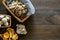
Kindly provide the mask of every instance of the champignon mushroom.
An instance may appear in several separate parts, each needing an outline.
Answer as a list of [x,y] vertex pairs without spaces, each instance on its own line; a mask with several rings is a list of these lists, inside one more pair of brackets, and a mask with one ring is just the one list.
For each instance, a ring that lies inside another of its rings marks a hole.
[[2,20],[4,23],[7,22],[7,18],[2,18]]

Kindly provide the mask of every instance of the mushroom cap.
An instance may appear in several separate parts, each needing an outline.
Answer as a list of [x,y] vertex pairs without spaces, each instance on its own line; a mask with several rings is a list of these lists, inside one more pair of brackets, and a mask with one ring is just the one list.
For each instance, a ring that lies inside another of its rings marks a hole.
[[0,15],[0,19],[4,17],[4,15]]
[[9,38],[9,33],[7,32],[5,33],[4,34],[4,38]]
[[7,22],[7,18],[2,18],[2,20],[4,23]]
[[8,26],[10,24],[7,22],[3,24],[6,26]]
[[13,39],[18,39],[18,35],[16,34],[14,34],[12,38]]

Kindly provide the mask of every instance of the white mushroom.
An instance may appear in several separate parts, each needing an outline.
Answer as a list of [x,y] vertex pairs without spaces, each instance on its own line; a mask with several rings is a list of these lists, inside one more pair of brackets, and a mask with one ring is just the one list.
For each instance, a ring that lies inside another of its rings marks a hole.
[[0,19],[4,17],[4,15],[0,15]]
[[6,26],[8,26],[9,23],[7,22],[3,24]]
[[9,20],[10,18],[10,16],[6,16],[5,18]]
[[4,23],[7,22],[7,18],[3,18],[2,20]]

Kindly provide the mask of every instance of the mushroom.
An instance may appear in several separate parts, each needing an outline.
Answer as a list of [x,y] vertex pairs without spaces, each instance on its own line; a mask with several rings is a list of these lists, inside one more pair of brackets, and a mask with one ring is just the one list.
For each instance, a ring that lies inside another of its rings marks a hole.
[[5,18],[9,20],[10,18],[10,16],[8,14]]
[[17,25],[17,33],[20,34],[27,34],[27,32],[24,25],[18,24]]
[[4,15],[0,15],[0,19],[4,17]]
[[7,18],[2,18],[2,20],[4,23],[7,22]]
[[4,38],[9,38],[9,33],[7,32],[5,33],[4,34]]
[[27,9],[26,5],[21,2],[17,1],[12,1],[8,6],[11,10],[14,14],[15,13],[16,16],[20,17],[20,16],[25,14],[26,12],[27,14]]
[[[3,40],[17,40],[18,39],[18,35],[15,33],[14,29],[10,28],[7,29],[6,32],[2,34],[0,34],[0,37],[3,38]],[[12,36],[10,35],[10,33],[13,34]],[[11,37],[10,36],[11,36]]]
[[7,26],[10,24],[7,22],[5,22],[4,25]]
[[14,34],[12,38],[13,39],[18,39],[18,35],[16,34]]

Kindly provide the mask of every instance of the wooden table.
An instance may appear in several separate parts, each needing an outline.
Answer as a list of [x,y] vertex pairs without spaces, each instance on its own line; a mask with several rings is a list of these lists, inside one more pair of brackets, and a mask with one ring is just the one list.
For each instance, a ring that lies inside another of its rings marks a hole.
[[[18,40],[60,40],[60,20],[59,19],[60,19],[60,16],[59,15],[60,15],[60,0],[31,0],[35,7],[36,8],[36,12],[35,15],[32,15],[31,17],[23,23],[22,24],[26,25],[26,29],[27,29],[28,33],[27,35],[19,35],[19,39]],[[13,28],[16,29],[16,24],[20,23],[6,10],[6,8],[3,6],[2,2],[1,2],[2,0],[0,2],[0,12],[2,14],[6,13],[6,14],[8,14],[12,16],[12,26],[11,27]],[[54,17],[53,16],[57,15],[58,17],[54,19]],[[57,18],[59,18],[57,19]],[[54,19],[54,20],[53,19]]]

